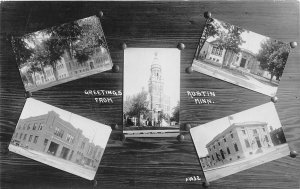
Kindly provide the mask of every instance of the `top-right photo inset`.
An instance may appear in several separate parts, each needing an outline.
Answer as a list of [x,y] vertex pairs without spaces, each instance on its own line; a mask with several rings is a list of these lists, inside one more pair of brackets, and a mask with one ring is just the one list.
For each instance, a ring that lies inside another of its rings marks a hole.
[[237,85],[269,96],[275,96],[287,61],[290,50],[289,44],[275,40],[270,38],[247,30],[218,20],[210,18],[205,26],[197,48],[193,62],[193,69],[199,72]]

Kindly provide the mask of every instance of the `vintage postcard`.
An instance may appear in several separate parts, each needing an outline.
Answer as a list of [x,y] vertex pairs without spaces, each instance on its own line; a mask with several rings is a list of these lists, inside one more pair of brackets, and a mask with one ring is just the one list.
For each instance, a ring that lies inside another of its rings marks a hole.
[[111,128],[105,125],[55,107],[34,99],[32,98],[28,98],[22,112],[9,146],[9,150],[16,153],[40,162],[62,170],[90,180],[93,180],[97,171],[111,132]]
[[278,86],[286,64],[290,50],[290,45],[270,38],[215,19],[209,19],[204,29],[197,48],[193,62],[193,69],[202,73],[246,88],[269,96],[275,96],[277,91]]
[[190,131],[204,174],[208,182],[242,171],[267,162],[289,155],[290,151],[276,110],[273,101],[265,104],[210,122],[193,128]]
[[18,66],[22,81],[26,90],[32,92],[70,81],[112,69],[112,62],[104,35],[99,18],[95,16],[93,16],[40,31],[28,34],[22,37],[14,37],[12,40],[12,47],[15,54],[16,60]]
[[126,137],[176,137],[179,133],[179,111],[180,89],[180,51],[175,48],[128,48],[124,50],[124,85],[123,124],[123,132]]

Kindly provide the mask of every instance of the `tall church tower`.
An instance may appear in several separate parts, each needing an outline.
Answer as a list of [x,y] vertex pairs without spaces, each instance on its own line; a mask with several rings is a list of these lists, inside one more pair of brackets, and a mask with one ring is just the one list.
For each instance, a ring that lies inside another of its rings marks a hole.
[[151,75],[150,75],[148,87],[149,87],[150,103],[150,107],[149,107],[152,113],[152,120],[157,120],[157,116],[155,116],[155,113],[162,110],[163,96],[163,79],[161,73],[161,67],[159,63],[158,56],[157,52],[156,51],[151,67]]

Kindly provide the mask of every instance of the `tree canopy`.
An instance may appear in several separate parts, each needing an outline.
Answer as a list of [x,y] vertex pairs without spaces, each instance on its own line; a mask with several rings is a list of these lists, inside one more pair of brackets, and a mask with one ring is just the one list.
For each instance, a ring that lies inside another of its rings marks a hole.
[[215,20],[211,21],[213,22],[208,23],[206,27],[207,37],[215,38],[218,42],[218,47],[223,49],[235,51],[233,52],[237,53],[241,50],[239,46],[243,44],[244,42],[241,36],[241,34],[246,31],[245,30],[239,27],[223,22]]
[[[147,93],[146,91],[142,91],[137,94],[133,96],[132,97],[132,98],[128,98],[128,101],[127,102],[125,101],[126,106],[127,110],[124,109],[124,113],[130,116],[134,117],[138,117],[141,115],[146,115],[148,112],[148,108],[149,102],[147,99]],[[129,100],[130,99],[130,102]]]
[[263,70],[267,70],[270,74],[271,76],[270,80],[271,82],[274,75],[278,81],[282,75],[290,50],[290,49],[289,45],[278,41],[272,40],[269,39],[261,43],[261,48],[257,56],[257,60],[260,62],[260,66]]
[[16,60],[18,67],[22,66],[21,65],[26,63],[27,61],[31,56],[33,52],[33,49],[29,47],[27,43],[26,43],[24,38],[16,37],[14,38],[12,38],[12,47],[15,54]]
[[172,121],[180,122],[179,121],[179,117],[180,103],[178,102],[177,104],[173,109],[172,115],[170,119]]

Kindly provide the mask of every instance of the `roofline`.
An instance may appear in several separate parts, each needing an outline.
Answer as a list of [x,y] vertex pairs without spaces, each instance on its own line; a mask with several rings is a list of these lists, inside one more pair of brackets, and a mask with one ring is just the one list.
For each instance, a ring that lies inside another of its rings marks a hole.
[[[249,127],[259,125],[267,125],[267,122],[245,122],[243,123],[234,123],[230,125],[230,126],[220,133],[214,137],[211,141],[206,144],[206,148],[210,145],[215,141],[217,141],[215,140],[221,137],[219,136],[225,135],[223,134],[229,130],[239,127]],[[244,125],[246,124],[248,123],[248,125]]]

